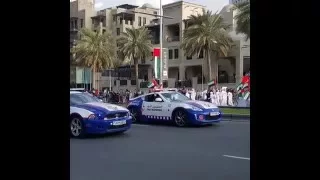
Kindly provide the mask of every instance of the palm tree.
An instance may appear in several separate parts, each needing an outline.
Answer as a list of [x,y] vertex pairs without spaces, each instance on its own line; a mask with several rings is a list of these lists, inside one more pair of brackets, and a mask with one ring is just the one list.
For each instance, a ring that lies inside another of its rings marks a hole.
[[233,9],[238,11],[237,15],[233,18],[236,20],[237,27],[236,28],[236,32],[238,33],[242,33],[246,35],[246,39],[247,41],[250,37],[250,3],[248,2],[244,2],[239,4],[238,5],[237,3]]
[[[218,77],[218,56],[226,56],[231,46],[232,41],[228,34],[226,30],[231,26],[223,23],[223,18],[215,12],[213,15],[212,11],[207,11],[203,10],[203,14],[191,15],[189,21],[192,25],[186,28],[183,33],[183,40],[181,46],[181,48],[185,51],[185,55],[188,56],[198,55],[203,51],[204,57],[207,61],[208,65],[208,72],[207,77],[211,80]],[[214,76],[212,76],[211,63],[211,54],[216,55],[213,62],[215,67],[213,73]]]
[[82,29],[80,32],[80,39],[72,50],[75,55],[75,60],[76,64],[82,66],[91,68],[93,72],[93,88],[97,88],[96,81],[96,72],[114,67],[115,63],[116,55],[116,45],[115,40],[112,35],[108,30],[103,35],[100,29],[100,32],[95,32],[89,29]]
[[131,28],[133,29],[126,28],[126,32],[123,32],[121,36],[118,40],[119,50],[123,55],[123,57],[131,61],[133,61],[135,67],[136,81],[136,88],[138,92],[140,89],[139,79],[138,72],[138,67],[139,59],[148,58],[151,54],[152,47],[151,40],[149,32],[145,27],[140,27],[142,28]]

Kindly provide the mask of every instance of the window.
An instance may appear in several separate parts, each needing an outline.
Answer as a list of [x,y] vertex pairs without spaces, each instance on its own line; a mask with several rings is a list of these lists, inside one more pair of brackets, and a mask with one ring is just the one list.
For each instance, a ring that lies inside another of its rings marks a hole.
[[156,15],[157,15],[157,11],[154,11],[153,14]]
[[84,27],[83,26],[83,19],[80,19],[80,28]]
[[78,28],[77,20],[74,20],[75,28],[75,29],[79,29]]
[[71,29],[74,29],[74,25],[72,20],[70,21]]
[[117,28],[117,36],[121,35],[120,34],[120,28]]
[[198,59],[202,59],[203,57],[203,50],[201,50],[199,54]]
[[107,30],[103,29],[102,33],[103,35],[106,31]]
[[179,57],[179,50],[178,49],[174,49],[174,59],[178,59]]
[[171,48],[169,51],[169,59],[173,59],[173,52]]
[[187,56],[186,58],[187,60],[191,60],[192,58],[192,56]]
[[138,26],[141,26],[141,17],[138,17]]
[[144,16],[143,21],[143,25],[146,25],[146,18]]

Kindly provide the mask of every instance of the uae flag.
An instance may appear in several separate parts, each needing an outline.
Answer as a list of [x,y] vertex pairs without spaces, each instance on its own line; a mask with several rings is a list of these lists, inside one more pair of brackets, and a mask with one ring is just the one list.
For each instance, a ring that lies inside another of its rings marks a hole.
[[158,84],[156,80],[157,79],[153,79],[151,83],[150,81],[147,86],[148,88],[152,88],[158,86]]
[[149,82],[147,86],[149,88],[150,88],[154,87],[154,83],[150,82]]
[[248,91],[246,91],[243,96],[243,99],[246,100],[250,97],[250,92]]
[[207,85],[210,86],[217,84],[215,82],[215,80],[210,81]]
[[160,57],[161,51],[160,53],[160,48],[154,48],[153,52],[154,60],[154,66],[155,78],[160,78],[160,74],[162,69],[161,65],[162,63],[160,61]]
[[236,88],[237,93],[238,92],[242,89],[243,85],[241,82]]

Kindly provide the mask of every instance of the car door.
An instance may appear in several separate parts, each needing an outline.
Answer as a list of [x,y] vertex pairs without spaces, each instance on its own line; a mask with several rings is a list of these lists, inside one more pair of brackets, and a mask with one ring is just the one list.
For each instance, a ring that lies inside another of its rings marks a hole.
[[162,101],[163,102],[155,102],[155,98],[158,97],[162,99],[157,93],[154,94],[146,95],[145,100],[142,105],[142,115],[146,117],[151,120],[160,120],[164,119],[163,116],[163,110],[165,106],[166,102]]

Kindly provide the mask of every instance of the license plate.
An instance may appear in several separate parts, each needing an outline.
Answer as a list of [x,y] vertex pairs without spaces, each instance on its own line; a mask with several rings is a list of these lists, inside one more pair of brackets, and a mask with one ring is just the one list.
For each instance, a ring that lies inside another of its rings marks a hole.
[[210,112],[210,116],[216,116],[220,114],[220,112]]
[[113,121],[112,125],[116,126],[121,125],[122,125],[126,124],[126,120],[121,120],[123,121]]

